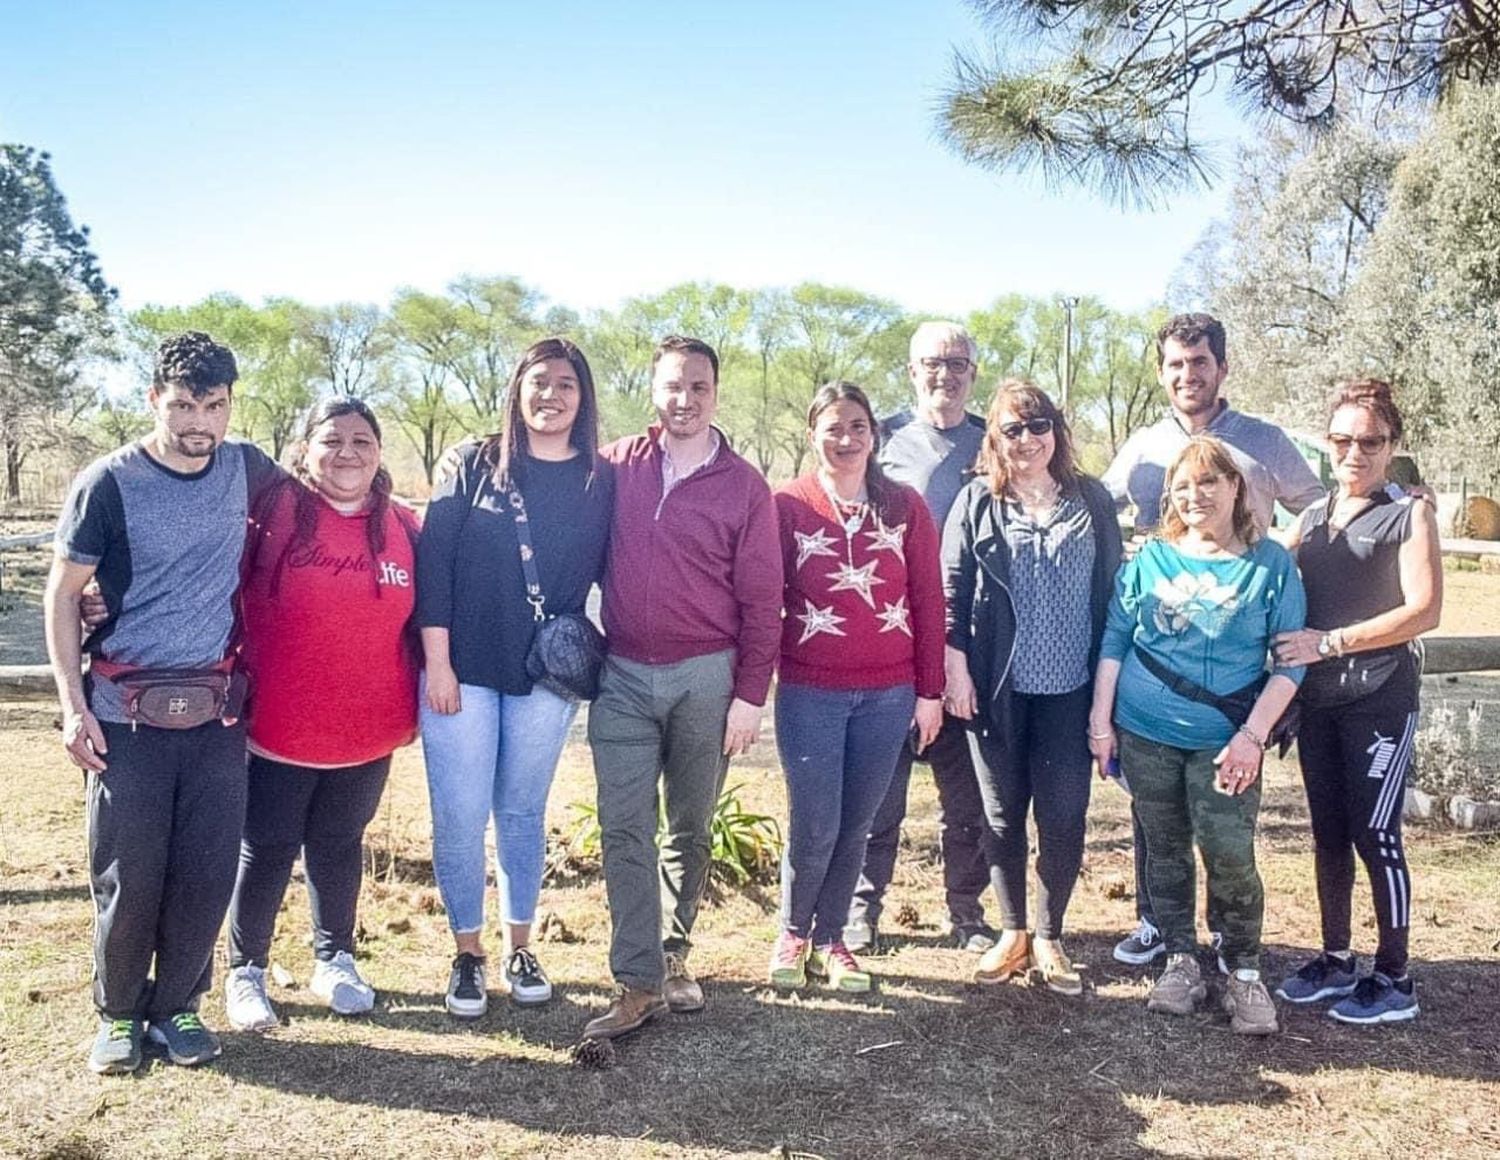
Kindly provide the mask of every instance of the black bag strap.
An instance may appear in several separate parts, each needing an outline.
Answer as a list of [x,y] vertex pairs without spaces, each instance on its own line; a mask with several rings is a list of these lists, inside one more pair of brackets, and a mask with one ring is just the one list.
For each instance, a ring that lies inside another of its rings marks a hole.
[[1136,657],[1148,672],[1174,693],[1188,700],[1208,705],[1220,712],[1233,725],[1238,727],[1244,724],[1265,681],[1264,674],[1240,689],[1225,695],[1217,694],[1185,677],[1173,672],[1137,644],[1134,648]]
[[547,619],[544,609],[545,597],[542,589],[529,530],[529,523],[523,497],[513,481],[507,485],[507,498],[514,520],[523,574],[526,586],[526,600],[532,606],[534,620],[539,623]]

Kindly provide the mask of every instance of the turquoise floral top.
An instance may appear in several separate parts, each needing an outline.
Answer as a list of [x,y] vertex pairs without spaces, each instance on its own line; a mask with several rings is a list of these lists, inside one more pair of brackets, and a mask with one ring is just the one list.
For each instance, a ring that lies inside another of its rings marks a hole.
[[[1215,707],[1186,699],[1167,688],[1142,665],[1134,649],[1146,650],[1162,666],[1218,694],[1230,694],[1251,683],[1265,671],[1272,635],[1304,627],[1307,598],[1292,556],[1273,540],[1262,538],[1244,556],[1204,559],[1187,555],[1162,539],[1150,539],[1118,573],[1100,654],[1123,662],[1116,699],[1115,724],[1156,743],[1192,750],[1222,747],[1235,728]],[[1304,668],[1275,667],[1273,671],[1300,683]]]

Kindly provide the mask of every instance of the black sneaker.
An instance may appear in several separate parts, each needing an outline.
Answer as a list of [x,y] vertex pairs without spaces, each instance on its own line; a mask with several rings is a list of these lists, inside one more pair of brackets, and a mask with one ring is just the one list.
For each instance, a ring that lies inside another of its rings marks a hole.
[[1308,1004],[1331,998],[1341,998],[1353,993],[1359,980],[1356,971],[1357,963],[1352,955],[1345,957],[1324,953],[1306,963],[1281,983],[1275,992],[1283,1000],[1297,1004]]
[[446,1008],[451,1015],[463,1019],[476,1019],[482,1017],[487,1009],[485,958],[463,951],[453,961],[445,1002]]
[[539,1005],[550,1001],[553,995],[552,985],[530,948],[523,947],[513,951],[507,960],[503,978],[505,987],[514,1003],[521,1005]]
[[148,1035],[153,1042],[165,1047],[170,1061],[178,1066],[194,1066],[205,1063],[219,1056],[222,1049],[218,1037],[204,1025],[196,1011],[181,1011],[163,1020],[151,1022]]
[[952,924],[949,937],[958,948],[976,954],[983,954],[999,942],[999,933],[982,921],[972,923]]
[[1413,1020],[1421,1011],[1415,995],[1413,982],[1410,976],[1395,981],[1378,971],[1359,980],[1352,992],[1329,1009],[1329,1015],[1340,1022],[1366,1025]]
[[1149,919],[1141,918],[1136,931],[1119,942],[1113,949],[1113,958],[1117,961],[1136,966],[1148,964],[1165,953],[1165,944],[1157,927]]
[[141,1021],[133,1019],[109,1019],[101,1017],[98,1030],[88,1060],[90,1070],[99,1075],[126,1074],[136,1071],[142,1062],[142,1043],[144,1028]]

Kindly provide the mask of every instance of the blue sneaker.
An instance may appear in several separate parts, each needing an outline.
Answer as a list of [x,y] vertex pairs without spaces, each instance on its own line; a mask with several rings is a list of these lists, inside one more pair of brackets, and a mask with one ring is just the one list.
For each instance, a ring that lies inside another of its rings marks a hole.
[[181,1011],[161,1021],[151,1021],[148,1034],[152,1041],[165,1047],[171,1062],[180,1066],[194,1066],[210,1061],[221,1054],[221,1046],[218,1037],[204,1025],[196,1011]]
[[1378,971],[1359,980],[1351,994],[1341,1000],[1330,1009],[1329,1014],[1339,1022],[1367,1025],[1412,1020],[1418,1015],[1420,1009],[1415,996],[1413,983],[1409,976],[1396,982]]
[[1358,979],[1356,971],[1357,962],[1354,956],[1341,957],[1324,953],[1302,965],[1296,972],[1285,979],[1276,990],[1276,995],[1286,1001],[1297,1004],[1308,1004],[1331,998],[1341,998],[1354,992]]
[[89,1068],[98,1075],[127,1074],[136,1071],[142,1062],[142,1041],[144,1030],[141,1021],[132,1019],[109,1019],[101,1017],[98,1030],[89,1058]]

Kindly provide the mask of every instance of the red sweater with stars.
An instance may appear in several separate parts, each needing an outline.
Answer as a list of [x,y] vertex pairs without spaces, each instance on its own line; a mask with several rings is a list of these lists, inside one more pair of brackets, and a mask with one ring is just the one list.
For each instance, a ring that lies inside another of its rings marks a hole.
[[836,689],[873,689],[914,682],[918,697],[940,698],[944,684],[944,604],[937,529],[919,493],[904,485],[889,482],[880,513],[868,508],[861,523],[850,535],[837,517],[817,476],[809,473],[775,493],[784,569],[784,617],[779,672],[782,682]]

